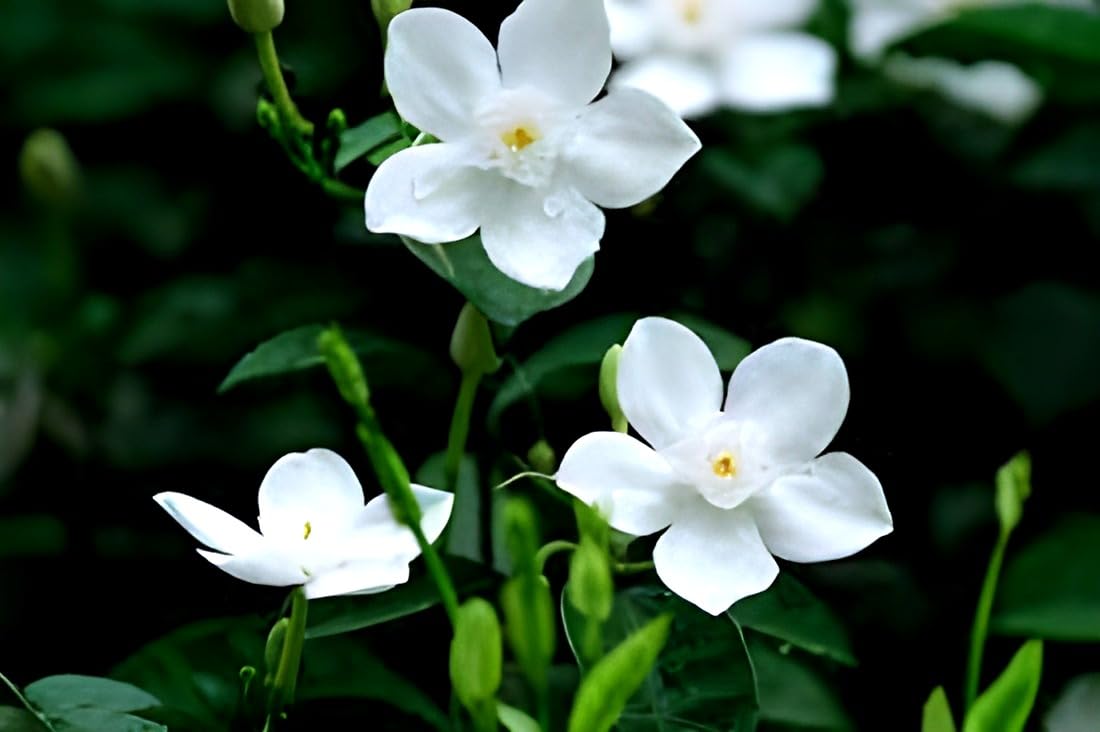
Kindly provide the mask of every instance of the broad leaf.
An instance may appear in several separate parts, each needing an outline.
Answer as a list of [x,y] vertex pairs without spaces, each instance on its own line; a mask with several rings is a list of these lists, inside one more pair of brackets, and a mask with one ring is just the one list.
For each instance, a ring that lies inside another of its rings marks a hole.
[[[447,553],[477,562],[484,562],[484,556],[482,551],[484,531],[482,524],[482,493],[477,462],[472,455],[466,454],[462,458],[455,487],[455,503],[446,530],[445,546]],[[415,473],[415,482],[440,489],[446,488],[445,466],[446,453],[442,452],[431,455]]]
[[340,137],[340,145],[334,161],[334,170],[338,172],[354,161],[380,146],[393,141],[402,135],[400,120],[394,112],[387,111],[343,132]]
[[111,679],[77,675],[60,675],[48,677],[34,682],[25,688],[24,693],[28,700],[41,710],[51,714],[79,708],[89,708],[119,712],[135,712],[161,706],[158,698],[135,686]]
[[1039,686],[1042,669],[1042,641],[1029,641],[1016,653],[1005,670],[975,702],[966,717],[962,732],[1024,732]]
[[783,654],[757,636],[748,636],[748,648],[755,672],[759,694],[760,720],[810,730],[828,730],[832,732],[849,732],[854,726],[832,689],[810,665],[804,663],[793,654]]
[[541,729],[536,721],[524,712],[520,710],[500,702],[497,702],[497,718],[501,725],[509,732],[541,732]]

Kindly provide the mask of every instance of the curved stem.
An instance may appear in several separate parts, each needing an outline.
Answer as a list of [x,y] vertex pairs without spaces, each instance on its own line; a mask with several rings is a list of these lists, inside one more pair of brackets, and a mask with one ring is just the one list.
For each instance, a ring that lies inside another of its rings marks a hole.
[[556,540],[548,543],[541,547],[536,554],[535,559],[536,568],[539,575],[543,573],[544,567],[549,558],[555,554],[566,551],[574,551],[578,546],[572,542],[564,540]]
[[271,32],[254,33],[258,57],[265,81],[274,102],[283,120],[303,136],[313,135],[314,125],[302,116],[291,97],[283,75]]
[[1002,530],[992,553],[980,594],[971,634],[970,651],[967,668],[964,702],[966,712],[971,708],[978,695],[984,647],[988,631],[988,626],[1001,568],[1010,532]]
[[612,568],[615,573],[622,574],[636,574],[654,569],[654,561],[639,561],[641,562],[625,563],[617,562],[612,564]]
[[465,450],[470,424],[472,410],[482,374],[474,372],[463,372],[451,422],[445,458],[445,476],[447,490],[454,491]]

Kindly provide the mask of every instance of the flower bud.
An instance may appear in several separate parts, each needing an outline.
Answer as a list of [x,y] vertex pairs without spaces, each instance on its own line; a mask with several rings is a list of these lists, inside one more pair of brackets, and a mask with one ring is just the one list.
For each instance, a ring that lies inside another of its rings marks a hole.
[[606,551],[594,541],[586,537],[572,554],[567,588],[569,599],[577,610],[592,619],[602,622],[610,616],[612,610],[614,587]]
[[450,350],[451,358],[463,373],[483,375],[495,372],[500,367],[500,360],[497,356],[488,323],[483,315],[471,303],[466,303],[461,310],[451,337]]
[[601,364],[599,379],[599,394],[602,405],[611,419],[614,431],[625,433],[627,429],[627,420],[620,406],[617,393],[617,383],[618,365],[622,350],[622,345],[614,344],[606,353]]
[[527,501],[519,499],[512,499],[504,506],[505,542],[516,574],[533,574],[537,572],[536,559],[539,543],[538,527],[533,509]]
[[546,440],[538,440],[529,450],[527,454],[527,461],[535,471],[545,474],[552,474],[556,467],[556,455],[553,449]]
[[43,128],[31,133],[27,138],[20,153],[19,166],[24,185],[37,200],[46,205],[64,208],[73,205],[79,193],[80,177],[78,164],[64,136],[56,130]]
[[547,686],[549,667],[553,658],[556,638],[556,608],[551,592],[549,582],[542,575],[527,574],[516,576],[504,583],[501,589],[500,601],[505,621],[505,631],[510,648],[524,675],[536,690],[541,693]]
[[457,697],[465,707],[474,713],[487,701],[494,697],[501,683],[502,671],[502,638],[500,625],[495,610],[489,602],[480,598],[472,598],[460,607],[456,616],[449,665],[451,682]]
[[285,9],[283,0],[228,0],[229,11],[235,23],[245,31],[251,33],[268,33],[282,23]]
[[285,617],[275,623],[268,635],[264,653],[265,670],[264,685],[269,686],[274,683],[283,651],[290,620]]
[[318,347],[325,361],[329,371],[342,397],[353,406],[360,406],[369,403],[369,390],[364,372],[358,358],[338,327],[334,325],[322,332],[318,339]]
[[995,506],[1003,533],[1011,532],[1021,520],[1024,502],[1031,494],[1031,462],[1029,453],[1025,451],[1017,454],[997,471],[996,482]]

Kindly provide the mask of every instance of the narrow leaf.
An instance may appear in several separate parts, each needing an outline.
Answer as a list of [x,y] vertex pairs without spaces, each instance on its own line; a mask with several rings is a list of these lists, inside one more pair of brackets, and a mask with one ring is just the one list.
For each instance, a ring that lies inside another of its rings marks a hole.
[[1033,640],[1024,644],[1011,660],[1007,668],[977,700],[967,715],[962,732],[1023,732],[1031,712],[1038,689],[1041,676],[1043,647],[1041,641]]

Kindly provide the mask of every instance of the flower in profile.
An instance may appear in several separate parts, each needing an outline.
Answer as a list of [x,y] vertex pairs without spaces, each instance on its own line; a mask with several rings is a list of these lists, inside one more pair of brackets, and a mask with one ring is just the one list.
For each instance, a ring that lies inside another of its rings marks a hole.
[[580,264],[596,253],[605,228],[602,208],[620,208],[634,205],[658,192],[700,145],[698,139],[672,111],[652,96],[633,90],[616,90],[595,102],[612,66],[608,22],[601,0],[524,0],[501,25],[497,50],[474,25],[452,12],[436,8],[416,8],[398,15],[389,26],[384,75],[399,115],[442,142],[408,148],[385,160],[370,181],[365,198],[366,225],[371,231],[401,234],[426,243],[459,241],[480,229],[483,246],[493,265],[511,278],[531,287],[564,290]]
[[[384,494],[365,504],[362,488],[351,467],[337,453],[324,449],[313,449],[303,453],[291,453],[279,459],[268,471],[258,491],[260,533],[222,510],[184,494],[167,492],[153,498],[197,540],[214,551],[197,550],[205,559],[232,576],[250,583],[277,586],[303,585],[307,598],[380,592],[409,580],[409,563],[421,553],[413,533],[395,519]],[[412,490],[423,511],[422,528],[429,542],[438,538],[450,517],[454,494],[413,484]]]
[[723,406],[720,370],[703,341],[684,326],[661,317],[638,320],[622,348],[617,379],[619,403],[630,424],[650,445],[619,432],[596,432],[580,438],[567,452],[555,477],[560,487],[600,511],[614,528],[640,537],[667,528],[654,547],[655,570],[670,590],[710,613],[718,615],[739,599],[767,589],[779,571],[773,555],[795,562],[825,561],[851,555],[892,530],[892,519],[877,476],[850,454],[835,452],[819,455],[833,438],[845,416],[849,398],[847,374],[840,356],[826,345],[789,337],[757,349],[734,370]]
[[815,10],[817,0],[607,0],[613,50],[623,65],[613,77],[611,87],[628,86],[642,89],[660,98],[684,117],[700,116],[723,106],[758,112],[768,112],[825,105],[832,102],[837,61],[834,49],[821,39],[797,30]]

